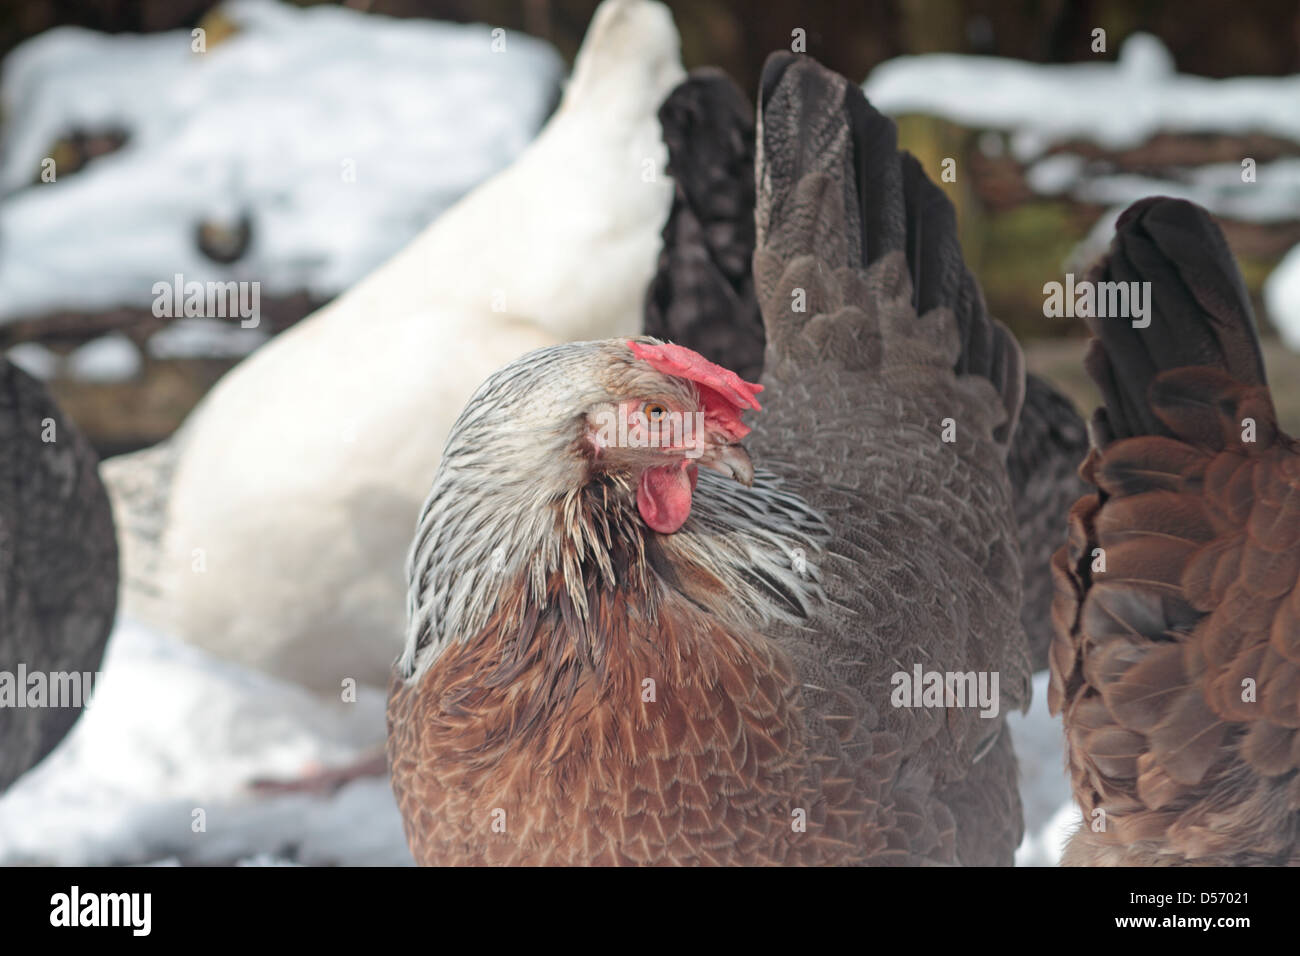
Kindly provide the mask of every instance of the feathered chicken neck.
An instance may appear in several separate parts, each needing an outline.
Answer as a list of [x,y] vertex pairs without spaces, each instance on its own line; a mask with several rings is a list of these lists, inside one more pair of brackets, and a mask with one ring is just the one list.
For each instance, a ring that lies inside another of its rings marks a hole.
[[[511,642],[520,650],[543,615],[557,615],[578,644],[587,663],[595,664],[604,655],[592,627],[595,596],[619,592],[653,613],[657,605],[646,561],[645,527],[635,509],[633,490],[625,477],[615,473],[593,474],[571,484],[571,492],[555,498],[544,490],[553,486],[533,472],[526,486],[514,486],[512,494],[485,507],[476,489],[453,480],[436,484],[426,508],[412,553],[407,646],[400,667],[405,678],[426,669],[449,642],[473,638],[489,628],[499,634],[518,634]],[[469,543],[464,547],[449,545],[452,540]]]
[[[775,478],[761,474],[750,489],[711,471],[701,471],[688,524],[671,535],[651,531],[638,507],[638,472],[620,467],[590,441],[588,413],[630,395],[675,393],[677,401],[697,401],[693,385],[653,367],[656,363],[684,374],[700,374],[670,351],[660,355],[649,339],[632,347],[621,341],[570,344],[535,351],[497,373],[480,388],[454,426],[420,520],[409,561],[407,644],[398,669],[405,680],[422,675],[452,641],[498,641],[504,651],[523,654],[540,630],[554,643],[577,645],[576,662],[600,667],[611,632],[649,633],[658,623],[664,601],[682,601],[714,613],[723,624],[742,629],[761,625],[777,617],[802,618],[819,591],[816,568],[803,559],[825,535],[825,524],[801,500],[783,492]],[[724,392],[712,392],[705,418],[719,428],[727,424]],[[715,381],[720,390],[743,386],[744,382]]]
[[581,641],[590,627],[592,593],[619,587],[646,590],[644,527],[637,514],[629,474],[594,469],[590,449],[583,444],[582,410],[608,399],[608,387],[602,378],[623,353],[598,343],[577,343],[535,351],[495,374],[475,394],[452,429],[429,496],[422,511],[409,560],[408,627],[406,647],[399,666],[404,678],[423,672],[451,641],[474,639],[490,625],[498,634],[513,635],[535,628],[543,615],[558,613]]

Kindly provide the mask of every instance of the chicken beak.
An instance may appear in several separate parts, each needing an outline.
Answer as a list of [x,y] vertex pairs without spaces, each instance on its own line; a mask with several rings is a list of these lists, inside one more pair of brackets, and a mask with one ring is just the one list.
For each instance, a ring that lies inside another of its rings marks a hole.
[[746,450],[739,444],[716,445],[709,444],[696,462],[701,466],[733,479],[747,487],[752,485],[754,474],[753,464]]

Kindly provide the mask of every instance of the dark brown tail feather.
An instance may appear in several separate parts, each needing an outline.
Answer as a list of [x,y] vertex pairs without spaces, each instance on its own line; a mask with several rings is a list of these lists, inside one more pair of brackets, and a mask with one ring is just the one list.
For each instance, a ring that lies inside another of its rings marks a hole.
[[1094,441],[1103,448],[1113,440],[1140,435],[1173,435],[1160,405],[1195,401],[1196,390],[1176,386],[1172,379],[1160,387],[1156,379],[1175,369],[1208,366],[1244,386],[1266,386],[1266,377],[1254,317],[1244,282],[1219,228],[1204,209],[1189,202],[1155,196],[1134,204],[1121,215],[1110,251],[1088,277],[1095,282],[1151,282],[1149,325],[1136,329],[1129,318],[1090,318],[1088,322],[1096,337],[1085,359],[1085,368],[1101,390],[1105,406],[1094,417]]
[[765,342],[761,317],[754,290],[751,262],[755,241],[754,136],[753,111],[742,91],[719,69],[697,69],[672,91],[658,113],[675,187],[673,204],[662,234],[663,243],[656,275],[647,293],[644,321],[645,333],[681,344],[755,382],[760,377]]

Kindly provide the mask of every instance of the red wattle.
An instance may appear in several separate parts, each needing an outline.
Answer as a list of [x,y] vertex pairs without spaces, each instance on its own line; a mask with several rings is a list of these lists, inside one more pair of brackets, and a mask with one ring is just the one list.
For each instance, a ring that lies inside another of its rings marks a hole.
[[692,504],[692,494],[697,477],[697,468],[693,464],[685,468],[678,464],[673,464],[645,470],[642,474],[637,491],[637,504],[639,513],[650,528],[660,533],[669,534],[678,531],[688,518]]

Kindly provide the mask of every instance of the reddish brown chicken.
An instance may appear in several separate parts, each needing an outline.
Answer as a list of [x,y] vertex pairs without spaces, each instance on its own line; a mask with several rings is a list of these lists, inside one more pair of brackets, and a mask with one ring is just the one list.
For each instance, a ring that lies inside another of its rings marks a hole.
[[1160,198],[1137,203],[1121,217],[1112,249],[1092,278],[1099,281],[1150,282],[1152,311],[1145,329],[1116,318],[1090,320],[1096,337],[1085,363],[1104,396],[1093,423],[1094,448],[1081,472],[1099,491],[1080,500],[1071,513],[1069,544],[1054,556],[1056,637],[1052,647],[1050,705],[1064,716],[1073,786],[1085,818],[1062,860],[1068,864],[1300,864],[1300,495],[1300,445],[1279,431],[1246,290],[1221,234],[1205,212],[1190,203]]
[[[1029,672],[1019,613],[1021,579],[1005,457],[1024,387],[1019,350],[1005,330],[991,321],[959,253],[952,208],[911,157],[897,151],[894,126],[866,104],[859,89],[805,57],[773,56],[765,70],[759,113],[756,281],[767,337],[763,391],[687,349],[648,338],[572,344],[533,352],[494,375],[472,398],[452,432],[412,547],[408,642],[390,693],[388,742],[393,784],[415,860],[435,864],[562,864],[1009,863],[1023,831],[1006,712],[1027,702]],[[966,699],[902,700],[897,679],[922,671],[987,677],[991,707]],[[916,276],[928,276],[930,308],[917,315]],[[740,416],[759,411],[752,434]]]

